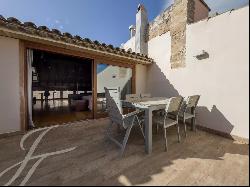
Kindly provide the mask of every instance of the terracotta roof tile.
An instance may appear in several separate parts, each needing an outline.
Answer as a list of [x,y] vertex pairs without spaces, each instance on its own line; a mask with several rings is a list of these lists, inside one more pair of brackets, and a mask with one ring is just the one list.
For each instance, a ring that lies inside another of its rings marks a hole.
[[114,47],[113,45],[108,45],[104,43],[100,43],[98,40],[93,41],[88,38],[83,38],[77,35],[76,36],[72,36],[71,34],[67,32],[63,33],[60,31],[56,29],[51,29],[51,31],[48,27],[44,26],[37,26],[32,22],[25,22],[23,23],[17,19],[13,17],[5,18],[1,15],[0,16],[0,29],[2,28],[1,27],[16,31],[23,33],[29,34],[34,36],[38,36],[46,38],[49,38],[58,41],[62,41],[67,43],[94,49],[111,53],[118,55],[125,56],[131,58],[138,59],[145,62],[146,63],[151,63],[154,61],[146,55],[145,55],[133,52],[127,51],[118,47]]
[[9,17],[8,19],[7,17],[7,21],[14,23],[21,24],[22,24],[18,19],[13,17]]
[[1,14],[0,16],[0,20],[6,21],[6,20]]
[[96,45],[100,45],[99,41],[95,40],[94,42]]
[[23,25],[27,27],[36,28],[38,27],[32,22],[24,22],[24,24]]
[[70,33],[66,32],[64,33],[63,34],[63,35],[69,38],[73,38],[73,37]]
[[50,32],[49,28],[45,26],[39,26],[38,29],[44,31]]
[[63,34],[57,29],[52,29],[51,31],[56,34],[61,36]]
[[82,40],[82,39],[79,35],[75,35],[74,38],[77,40]]

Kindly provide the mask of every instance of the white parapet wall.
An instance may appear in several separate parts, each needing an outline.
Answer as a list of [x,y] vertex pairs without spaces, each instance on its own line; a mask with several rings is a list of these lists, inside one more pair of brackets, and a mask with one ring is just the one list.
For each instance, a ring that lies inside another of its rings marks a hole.
[[[193,24],[187,26],[186,53],[186,68],[171,69],[170,63],[171,49],[171,38],[169,33],[157,37],[149,41],[148,48],[150,57],[154,58],[156,63],[152,65],[148,68],[147,76],[148,80],[147,85],[147,91],[151,93],[155,96],[170,96],[181,95],[186,97],[190,95],[197,94],[201,95],[201,97],[197,111],[198,115],[198,124],[215,130],[249,139],[249,6],[230,12]],[[204,59],[198,60],[196,56],[202,54],[203,50],[208,53],[209,57],[205,54]]]
[[0,93],[0,134],[11,132],[20,131],[20,116],[19,83],[19,41],[15,39],[8,38],[0,36]]
[[137,94],[146,93],[147,83],[147,66],[145,65],[137,64],[136,67],[136,92]]
[[[137,94],[146,93],[147,83],[147,65],[137,64],[136,67],[136,92]],[[132,50],[130,51],[135,52],[135,37],[130,38],[126,43],[124,43],[122,47],[127,51],[128,50]]]

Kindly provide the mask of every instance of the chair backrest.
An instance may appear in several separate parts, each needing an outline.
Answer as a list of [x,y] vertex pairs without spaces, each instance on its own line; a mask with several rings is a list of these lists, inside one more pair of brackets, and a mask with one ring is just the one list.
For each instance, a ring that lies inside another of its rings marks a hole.
[[126,100],[132,102],[132,101],[136,101],[140,99],[140,95],[138,94],[127,94],[126,96]]
[[113,88],[109,87],[110,88],[105,87],[109,92],[110,96],[116,100],[120,100],[121,96],[120,89],[119,87],[111,87]]
[[151,94],[147,93],[144,93],[140,94],[140,97],[143,98],[150,98],[151,96]]
[[112,121],[118,124],[123,124],[123,121],[122,112],[120,108],[120,103],[119,103],[112,97],[111,97],[109,89],[108,90],[105,86],[104,90],[105,89],[106,104],[107,108],[108,114]]
[[187,98],[186,105],[187,108],[195,108],[197,105],[200,98],[200,96],[198,95],[192,95],[194,96],[190,96]]
[[165,110],[167,114],[168,113],[174,113],[178,114],[180,110],[183,100],[183,97],[179,96],[177,97],[173,97],[169,99],[168,105],[167,105]]
[[122,113],[122,109],[121,100],[120,88],[108,88],[106,87],[104,88],[105,92],[105,96],[106,98],[106,93],[109,93],[109,96],[114,99],[114,100],[117,104],[119,108],[119,109]]

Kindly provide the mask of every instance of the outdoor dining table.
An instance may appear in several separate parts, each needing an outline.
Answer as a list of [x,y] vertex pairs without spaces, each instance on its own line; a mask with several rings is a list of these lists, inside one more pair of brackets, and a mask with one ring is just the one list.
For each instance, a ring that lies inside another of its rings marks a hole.
[[145,98],[134,101],[126,101],[126,99],[123,103],[124,106],[138,108],[136,109],[141,109],[145,111],[145,150],[147,154],[151,154],[152,152],[152,112],[158,110],[165,109],[169,98],[161,97],[153,97],[149,98]]

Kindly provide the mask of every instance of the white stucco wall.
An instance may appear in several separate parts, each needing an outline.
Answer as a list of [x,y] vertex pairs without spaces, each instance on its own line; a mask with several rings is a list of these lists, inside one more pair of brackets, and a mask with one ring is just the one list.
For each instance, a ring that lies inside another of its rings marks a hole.
[[209,11],[207,7],[199,0],[198,1],[196,0],[195,3],[194,19],[194,23],[195,22],[199,21],[208,17],[209,13]]
[[127,42],[122,45],[122,46],[125,50],[129,50],[130,48],[134,53],[135,51],[135,36],[131,38],[130,38]]
[[97,93],[103,93],[105,92],[104,87],[111,88],[115,88],[120,87],[122,94],[124,94],[123,92],[130,91],[131,93],[132,83],[131,85],[132,75],[132,69],[128,68],[121,67],[109,65],[109,66],[99,73],[98,72],[97,79]]
[[8,38],[0,36],[0,93],[1,91],[0,98],[0,134],[10,132],[20,131],[20,111],[19,88],[19,41],[15,39]]
[[[147,66],[145,65],[137,64],[136,67],[136,92],[137,94],[146,93],[147,81]],[[135,53],[135,37],[133,37],[129,40],[124,44],[123,43],[123,48],[126,50],[131,49],[133,53],[134,51]]]
[[[147,74],[148,78],[147,87],[147,91],[151,93],[155,96],[171,96],[178,95],[187,96],[200,93],[201,97],[197,111],[198,115],[197,122],[201,125],[220,131],[246,138],[249,138],[249,45],[249,7],[246,7],[232,12],[228,12],[219,16],[187,26],[187,41],[186,68],[176,69],[170,69],[171,43],[170,33],[165,34],[149,41],[149,56],[155,59],[156,64],[149,66]],[[207,51],[210,55],[208,59],[201,60],[197,60],[194,56],[198,55],[203,50]]]
[[146,93],[147,81],[147,66],[145,65],[137,64],[136,67],[136,92],[137,94]]

